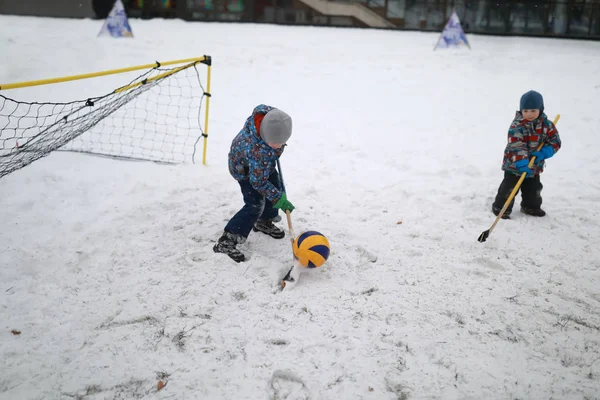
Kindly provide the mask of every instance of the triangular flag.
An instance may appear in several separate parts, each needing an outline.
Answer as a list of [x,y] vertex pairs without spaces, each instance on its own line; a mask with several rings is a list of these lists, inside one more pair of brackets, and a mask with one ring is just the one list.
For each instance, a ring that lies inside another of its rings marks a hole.
[[129,24],[125,9],[122,0],[116,0],[116,1],[110,13],[106,19],[102,28],[98,35],[99,36],[126,37],[133,37],[133,33]]
[[465,35],[458,17],[454,10],[443,30],[434,49],[439,48],[460,47],[466,45],[470,50],[470,46]]

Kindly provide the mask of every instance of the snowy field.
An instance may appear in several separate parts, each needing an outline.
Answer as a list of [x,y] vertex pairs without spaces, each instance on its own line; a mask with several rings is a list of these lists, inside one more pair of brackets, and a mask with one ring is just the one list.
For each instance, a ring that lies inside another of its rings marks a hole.
[[[0,180],[0,399],[262,399],[312,400],[364,399],[600,399],[600,180],[600,42],[500,37],[468,36],[472,49],[431,51],[439,34],[347,29],[131,20],[135,39],[96,38],[103,21],[50,19],[0,16],[0,84],[105,70],[209,54],[214,59],[207,165],[162,165],[56,152]],[[239,265],[211,249],[228,219],[242,205],[238,186],[226,171],[228,145],[254,107],[261,103],[277,106],[294,117],[294,133],[281,160],[289,199],[297,206],[292,215],[295,233],[316,229],[328,237],[333,252],[323,268],[303,274],[293,290],[277,292],[277,282],[292,264],[290,242],[253,234],[242,248],[251,259]],[[532,88],[543,93],[549,118],[562,114],[558,127],[564,145],[542,174],[545,218],[538,219],[518,213],[519,196],[512,221],[501,221],[483,245],[476,238],[494,222],[491,203],[502,178],[500,167],[508,129],[522,93]],[[124,82],[114,77],[1,92],[6,96],[25,101],[68,101],[107,93]]]

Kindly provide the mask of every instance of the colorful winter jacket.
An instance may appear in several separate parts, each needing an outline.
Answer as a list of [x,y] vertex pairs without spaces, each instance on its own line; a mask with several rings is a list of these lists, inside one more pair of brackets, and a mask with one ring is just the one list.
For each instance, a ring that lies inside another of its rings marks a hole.
[[[502,169],[516,174],[520,174],[514,165],[516,161],[523,159],[530,159],[532,152],[536,151],[541,143],[547,144],[552,146],[555,154],[561,147],[561,141],[557,130],[553,122],[547,118],[546,114],[542,113],[538,118],[532,121],[528,121],[524,119],[520,111],[517,111],[514,120],[511,125],[508,132],[508,142],[504,154]],[[536,166],[532,167],[535,176],[539,174],[544,170],[545,161],[541,161]]]
[[237,181],[248,180],[254,189],[274,204],[281,198],[281,191],[274,185],[269,180],[270,175],[275,171],[276,162],[283,152],[283,147],[276,150],[269,146],[260,136],[260,124],[267,112],[275,107],[262,104],[255,107],[251,116],[247,118],[243,128],[233,140],[231,146],[228,158],[229,170],[231,174]]

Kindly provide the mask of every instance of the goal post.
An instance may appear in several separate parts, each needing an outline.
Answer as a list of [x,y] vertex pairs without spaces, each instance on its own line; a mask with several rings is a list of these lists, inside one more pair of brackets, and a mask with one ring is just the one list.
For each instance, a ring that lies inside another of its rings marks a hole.
[[[203,139],[202,163],[206,166],[212,57],[208,56],[177,60],[56,78],[5,84],[0,84],[0,178],[23,167],[55,150],[63,150],[104,155],[115,157],[173,163],[196,163],[196,145]],[[104,95],[63,103],[17,101],[3,95],[7,90],[74,81],[133,72],[145,70],[141,75],[132,80],[124,81],[122,85]],[[205,85],[198,68],[201,64],[206,66]]]

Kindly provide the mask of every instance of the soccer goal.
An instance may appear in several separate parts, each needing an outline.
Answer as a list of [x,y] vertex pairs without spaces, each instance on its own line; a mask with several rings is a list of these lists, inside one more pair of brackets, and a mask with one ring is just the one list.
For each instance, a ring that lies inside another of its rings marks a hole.
[[[211,56],[163,62],[105,71],[50,79],[9,84],[0,84],[0,178],[29,164],[56,150],[83,152],[121,158],[171,163],[196,163],[198,142],[203,138],[202,164],[206,164],[210,94]],[[63,82],[95,78],[108,75],[126,76],[130,71],[145,71],[135,79],[128,78],[122,85],[102,96],[85,98],[64,103],[30,102],[17,101],[3,95],[6,90],[42,85],[54,85]],[[205,74],[200,71],[206,65]]]

